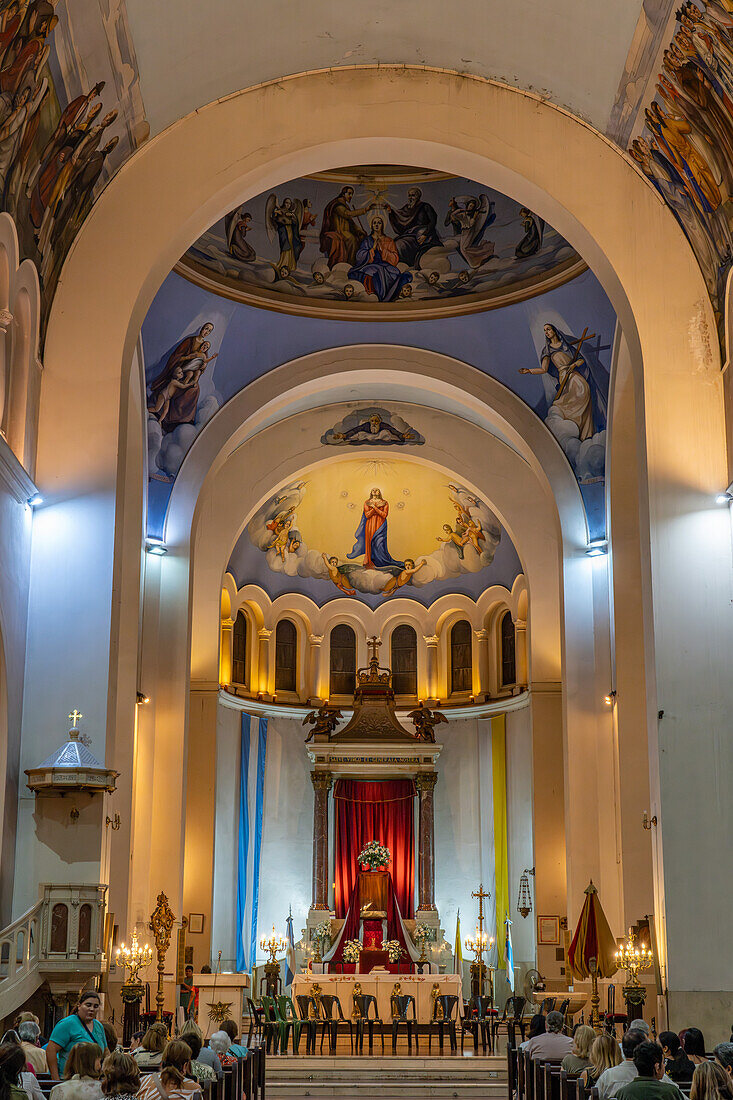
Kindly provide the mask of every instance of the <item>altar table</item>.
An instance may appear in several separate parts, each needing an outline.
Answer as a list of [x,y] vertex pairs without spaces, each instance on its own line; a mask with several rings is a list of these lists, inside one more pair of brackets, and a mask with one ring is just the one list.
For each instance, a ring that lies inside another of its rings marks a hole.
[[456,974],[397,975],[388,973],[382,974],[373,972],[366,974],[350,974],[296,975],[292,984],[292,995],[294,1002],[297,995],[309,995],[313,984],[319,983],[322,993],[339,996],[345,1018],[351,1018],[353,1007],[352,995],[354,986],[359,981],[363,993],[376,996],[379,1017],[386,1025],[392,1021],[390,995],[395,984],[399,982],[402,994],[415,996],[418,1023],[428,1023],[431,1017],[432,1005],[431,993],[434,984],[438,984],[440,995],[456,995],[459,999],[459,1015],[462,1015],[463,1006],[461,978]]

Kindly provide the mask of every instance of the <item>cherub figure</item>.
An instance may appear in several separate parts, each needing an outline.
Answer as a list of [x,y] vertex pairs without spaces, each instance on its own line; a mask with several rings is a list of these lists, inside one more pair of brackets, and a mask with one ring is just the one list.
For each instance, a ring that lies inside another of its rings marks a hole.
[[265,547],[266,550],[274,549],[284,562],[287,549],[289,549],[290,535],[290,529],[294,521],[295,506],[293,506],[277,516],[266,524],[267,529],[273,531],[273,536]]
[[350,595],[355,594],[356,590],[350,586],[347,578],[341,570],[338,564],[338,560],[336,556],[327,557],[326,553],[322,553],[322,557],[326,566],[329,576],[333,583],[343,592]]
[[330,708],[327,703],[323,703],[318,710],[311,711],[303,720],[302,725],[309,724],[313,726],[305,740],[306,744],[310,741],[317,735],[327,735],[329,738],[342,717],[341,711],[335,708]]
[[421,701],[416,709],[408,713],[407,717],[411,719],[415,727],[415,740],[433,743],[435,742],[435,737],[434,728],[436,724],[448,721],[441,712],[427,708]]
[[167,415],[172,397],[179,391],[188,388],[190,384],[185,377],[186,373],[179,364],[174,369],[167,384],[158,391],[155,402],[148,406],[148,411],[159,420],[163,420]]
[[461,559],[465,556],[463,548],[469,540],[468,534],[462,536],[453,529],[450,524],[445,523],[441,526],[445,533],[445,537],[437,536],[437,541],[455,545]]
[[473,519],[470,515],[466,514],[463,520],[465,526],[464,539],[468,540],[474,548],[477,554],[481,554],[481,548],[479,544],[482,540],[485,541],[485,535],[479,522]]
[[389,595],[401,587],[407,584],[415,573],[426,564],[426,558],[421,559],[416,565],[414,559],[406,558],[403,569],[397,574],[391,577],[386,583],[382,591],[382,595]]

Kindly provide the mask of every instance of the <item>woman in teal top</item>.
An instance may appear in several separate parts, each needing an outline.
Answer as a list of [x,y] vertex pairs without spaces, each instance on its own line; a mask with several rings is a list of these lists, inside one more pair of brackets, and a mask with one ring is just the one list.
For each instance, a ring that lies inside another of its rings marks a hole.
[[87,991],[81,995],[73,1012],[67,1017],[57,1023],[52,1032],[46,1050],[49,1069],[52,1079],[58,1081],[62,1077],[66,1060],[72,1047],[78,1043],[91,1042],[97,1043],[103,1051],[106,1047],[106,1036],[101,1022],[96,1018],[101,1006],[100,995],[95,991]]

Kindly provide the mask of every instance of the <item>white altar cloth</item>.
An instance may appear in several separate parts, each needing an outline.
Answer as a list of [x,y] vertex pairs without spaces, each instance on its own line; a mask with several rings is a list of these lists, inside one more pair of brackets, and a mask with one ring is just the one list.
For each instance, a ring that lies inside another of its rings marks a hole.
[[345,1017],[350,1018],[353,1010],[352,994],[354,985],[359,981],[363,993],[376,996],[379,1017],[386,1024],[391,1021],[391,993],[396,982],[400,983],[402,994],[415,996],[418,1022],[428,1023],[431,1016],[432,1004],[431,995],[434,983],[438,985],[440,995],[456,995],[459,999],[459,1015],[463,1015],[462,989],[461,980],[458,974],[443,974],[401,975],[389,973],[377,973],[373,971],[367,974],[297,974],[292,983],[292,997],[297,1007],[296,995],[309,995],[313,985],[318,983],[323,993],[338,996]]

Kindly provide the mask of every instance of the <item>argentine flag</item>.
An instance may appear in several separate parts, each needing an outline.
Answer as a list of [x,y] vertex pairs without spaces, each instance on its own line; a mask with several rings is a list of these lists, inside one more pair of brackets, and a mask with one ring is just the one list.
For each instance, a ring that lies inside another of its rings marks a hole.
[[241,721],[240,772],[239,781],[239,819],[237,889],[237,927],[236,960],[238,972],[249,973],[254,969],[256,959],[261,848],[262,844],[265,774],[267,747],[267,718],[257,717],[242,712]]
[[286,921],[286,939],[287,943],[286,956],[286,965],[285,986],[291,986],[295,975],[295,953],[293,927],[292,909],[290,909],[288,917]]
[[505,976],[513,995],[514,991],[514,974],[513,949],[511,935],[511,926],[512,922],[507,915],[505,922],[506,929],[505,950],[506,974]]

